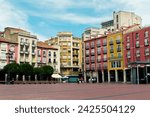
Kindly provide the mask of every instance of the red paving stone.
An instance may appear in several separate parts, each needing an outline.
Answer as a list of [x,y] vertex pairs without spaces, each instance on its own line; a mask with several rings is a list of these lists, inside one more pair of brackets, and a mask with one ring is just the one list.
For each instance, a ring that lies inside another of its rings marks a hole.
[[109,84],[106,83],[102,84],[28,84],[22,85],[24,84],[14,85],[0,85],[0,99],[3,100],[149,100],[150,98],[150,85],[143,85],[123,84]]

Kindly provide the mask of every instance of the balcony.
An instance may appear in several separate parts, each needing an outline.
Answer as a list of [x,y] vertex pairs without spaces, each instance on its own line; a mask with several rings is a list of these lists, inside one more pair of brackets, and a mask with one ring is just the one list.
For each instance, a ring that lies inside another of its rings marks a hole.
[[95,53],[93,52],[91,52],[92,57]]
[[127,45],[126,48],[128,51],[130,49],[130,45]]
[[103,46],[106,46],[108,44],[105,42],[103,42]]
[[127,58],[131,58],[131,56],[127,54]]
[[89,60],[86,60],[87,65],[89,62]]
[[113,53],[114,51],[114,49],[110,49],[110,53]]
[[118,38],[116,41],[117,44],[120,44],[121,42],[120,38],[119,40]]
[[25,50],[25,54],[28,55],[29,53],[28,49],[26,52]]
[[92,59],[91,62],[92,63],[96,62]]
[[25,46],[29,46],[29,42],[25,42]]
[[92,43],[91,48],[94,48],[94,44],[93,45]]
[[107,50],[104,50],[103,53],[106,54],[107,54]]
[[86,53],[86,56],[89,56],[89,53]]
[[107,58],[103,58],[103,61],[106,62],[107,60]]
[[101,58],[100,60],[98,57],[97,62],[101,62]]
[[25,44],[25,42],[21,41],[20,44],[22,46],[26,45]]
[[73,55],[78,55],[78,53],[77,52],[73,52]]
[[100,55],[101,53],[101,51],[97,51],[97,54]]
[[78,62],[78,58],[73,58],[73,62]]
[[87,45],[86,44],[85,49],[89,49],[89,45]]
[[35,52],[32,52],[32,55],[35,56]]
[[32,47],[36,47],[35,43],[32,43]]
[[100,43],[97,43],[97,47],[100,47]]
[[147,46],[149,45],[148,39],[145,39],[144,43],[146,47]]
[[140,53],[136,53],[136,57],[140,57]]
[[145,52],[145,56],[149,56],[149,52]]
[[111,41],[113,40],[109,41],[109,45],[113,45],[113,41]]
[[121,52],[121,48],[117,48],[117,52]]
[[24,54],[26,52],[24,50],[20,50],[20,54]]

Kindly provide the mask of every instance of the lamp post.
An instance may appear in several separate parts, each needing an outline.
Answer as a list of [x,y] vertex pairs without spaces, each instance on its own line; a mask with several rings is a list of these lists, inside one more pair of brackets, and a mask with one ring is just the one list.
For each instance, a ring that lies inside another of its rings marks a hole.
[[[9,50],[8,51],[6,54],[6,57],[8,61],[8,65],[10,62],[10,60],[13,56],[13,52]],[[7,77],[5,81],[5,83],[9,84],[10,82],[10,71],[8,71],[8,73]]]

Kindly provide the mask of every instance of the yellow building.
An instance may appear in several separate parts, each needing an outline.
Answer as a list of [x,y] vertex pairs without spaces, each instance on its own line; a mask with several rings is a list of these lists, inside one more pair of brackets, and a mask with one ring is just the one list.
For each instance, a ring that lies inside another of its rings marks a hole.
[[108,61],[108,74],[109,72],[108,76],[109,82],[112,81],[118,82],[119,81],[124,81],[124,66],[123,51],[123,34],[121,30],[120,32],[116,32],[108,35],[107,38],[108,42],[107,40],[108,58],[109,58]]
[[59,32],[57,35],[57,37],[49,39],[50,40],[44,41],[46,42],[50,45],[56,45],[60,47],[60,70],[62,75],[78,75],[80,70],[81,70],[82,60],[82,40],[79,38],[73,37],[72,33],[70,32]]

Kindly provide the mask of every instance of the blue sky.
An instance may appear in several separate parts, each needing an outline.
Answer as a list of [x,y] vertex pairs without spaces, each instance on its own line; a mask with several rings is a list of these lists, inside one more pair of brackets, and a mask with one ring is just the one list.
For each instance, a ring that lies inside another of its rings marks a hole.
[[87,0],[35,0],[0,0],[0,7],[1,5],[0,14],[0,30],[2,30],[6,27],[10,26],[24,29],[38,36],[39,40],[45,40],[51,37],[56,36],[57,32],[64,31],[68,31],[72,32],[74,36],[79,37],[80,37],[83,32],[85,28],[92,27],[100,27],[100,22],[112,19],[112,12],[114,11],[118,11],[122,10],[127,11],[131,11],[142,17],[143,21],[143,25],[149,25],[150,14],[149,13],[150,9],[149,7],[150,1],[148,0],[144,0],[144,2],[141,0]]

